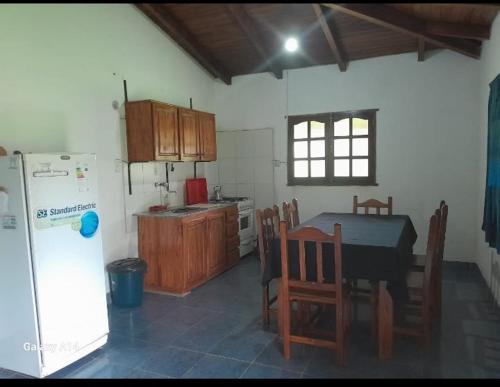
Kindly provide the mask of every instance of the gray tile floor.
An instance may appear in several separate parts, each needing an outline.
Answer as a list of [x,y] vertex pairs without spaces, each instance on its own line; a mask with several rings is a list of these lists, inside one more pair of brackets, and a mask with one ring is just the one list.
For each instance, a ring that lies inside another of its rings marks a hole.
[[[476,266],[454,263],[445,264],[443,283],[443,318],[441,328],[435,332],[432,350],[425,351],[418,347],[416,340],[396,338],[394,356],[391,361],[380,361],[376,355],[376,346],[370,336],[370,325],[367,305],[359,305],[358,320],[354,322],[347,368],[336,367],[334,352],[302,345],[292,345],[292,358],[287,362],[281,354],[282,348],[276,336],[275,323],[267,331],[262,328],[260,316],[260,304],[261,300],[259,263],[254,256],[247,256],[239,265],[182,298],[146,293],[141,308],[121,309],[109,304],[110,338],[106,346],[55,374],[49,378],[495,378],[500,377],[500,314],[493,306],[488,290]],[[19,378],[24,376],[0,368],[0,378]]]

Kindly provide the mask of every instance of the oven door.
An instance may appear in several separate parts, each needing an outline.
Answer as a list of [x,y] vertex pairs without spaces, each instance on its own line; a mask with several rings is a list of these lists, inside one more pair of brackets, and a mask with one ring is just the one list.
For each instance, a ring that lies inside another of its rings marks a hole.
[[253,210],[251,209],[247,209],[239,212],[239,231],[240,241],[244,241],[253,238],[254,231],[254,227]]

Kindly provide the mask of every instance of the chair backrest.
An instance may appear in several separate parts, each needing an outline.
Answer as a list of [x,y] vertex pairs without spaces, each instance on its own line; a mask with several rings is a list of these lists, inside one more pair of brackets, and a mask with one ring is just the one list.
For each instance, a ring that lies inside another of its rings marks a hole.
[[443,199],[440,203],[440,230],[439,243],[438,258],[441,262],[443,261],[444,253],[445,237],[447,225],[448,207],[448,206]]
[[430,312],[432,297],[433,285],[436,279],[439,261],[439,247],[441,211],[438,208],[430,218],[429,225],[424,272],[423,295],[423,307],[422,309],[424,322],[429,322],[431,317]]
[[279,211],[278,214],[278,223],[276,223],[276,216],[275,209],[268,208],[264,209],[256,209],[256,221],[258,237],[259,253],[261,265],[261,269],[263,269],[270,255],[272,246],[273,239],[279,236],[278,232],[279,230]]
[[291,203],[285,201],[282,205],[283,209],[283,219],[288,222],[288,228],[290,229],[297,226],[300,223],[299,218],[298,200],[294,197],[291,202]]
[[274,228],[275,236],[278,237],[279,237],[279,233],[280,217],[279,206],[275,204],[273,205],[274,221],[273,219],[274,224]]
[[364,208],[364,214],[369,214],[369,209],[372,208],[376,210],[376,214],[379,215],[381,214],[381,209],[387,209],[387,215],[392,215],[392,196],[388,196],[388,202],[384,203],[375,199],[370,199],[363,202],[358,202],[358,196],[353,196],[353,214],[358,214],[358,208]]
[[[341,225],[337,223],[333,225],[333,234],[327,234],[316,228],[311,226],[305,226],[296,231],[290,232],[286,221],[280,221],[281,250],[282,276],[282,286],[287,293],[290,285],[295,286],[302,284],[302,287],[308,287],[312,290],[335,290],[337,303],[341,305],[342,299],[342,246]],[[323,271],[323,243],[334,243],[333,257],[325,257],[325,259],[331,259],[334,263],[334,283],[325,283]],[[291,240],[298,241],[299,255],[299,280],[291,280],[289,277],[289,266],[288,243]],[[316,257],[316,280],[314,283],[307,281],[305,245],[306,241],[315,243]]]

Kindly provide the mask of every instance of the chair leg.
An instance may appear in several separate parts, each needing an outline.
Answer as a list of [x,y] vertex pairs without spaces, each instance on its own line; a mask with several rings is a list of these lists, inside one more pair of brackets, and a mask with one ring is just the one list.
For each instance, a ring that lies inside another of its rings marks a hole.
[[372,338],[376,340],[378,336],[378,283],[375,281],[370,281],[371,286],[371,290],[370,301],[372,312]]
[[431,346],[431,325],[430,323],[423,325],[423,343],[422,343],[425,350],[429,350]]
[[441,310],[442,306],[441,302],[442,300],[442,287],[441,274],[441,270],[438,271],[438,272],[436,284],[435,295],[435,308],[434,306],[435,312],[435,317],[438,322],[441,320],[441,316],[442,312]]
[[356,288],[357,290],[358,283],[357,279],[352,279],[351,282],[352,294],[351,292],[353,299],[354,297],[353,319],[354,321],[358,321],[358,305],[357,294],[355,290]]
[[266,285],[263,289],[262,298],[262,311],[263,325],[265,326],[269,326],[270,321],[269,310],[269,286]]
[[291,312],[290,305],[290,300],[283,300],[283,306],[282,304],[283,312],[283,350],[285,359],[290,360],[290,331],[291,327],[290,326],[291,320],[290,316]]

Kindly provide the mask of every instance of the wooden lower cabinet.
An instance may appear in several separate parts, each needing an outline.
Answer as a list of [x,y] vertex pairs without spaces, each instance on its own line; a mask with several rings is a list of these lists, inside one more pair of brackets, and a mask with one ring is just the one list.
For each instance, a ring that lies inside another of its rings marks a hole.
[[206,276],[207,270],[207,260],[202,258],[206,256],[206,254],[208,245],[205,239],[207,228],[207,218],[199,218],[192,221],[185,222],[183,225],[183,231],[182,235],[183,239],[183,252],[186,268],[186,285],[189,287],[193,287],[203,282]]
[[148,268],[145,278],[145,290],[160,291],[178,294],[184,294],[231,267],[239,262],[239,242],[238,229],[227,225],[234,223],[234,213],[238,211],[235,206],[223,208],[181,217],[139,216],[138,220],[139,234],[139,256],[147,262]]
[[211,276],[218,273],[225,268],[227,259],[226,258],[226,242],[225,211],[220,211],[207,215],[207,243],[208,249],[207,253],[208,275]]

